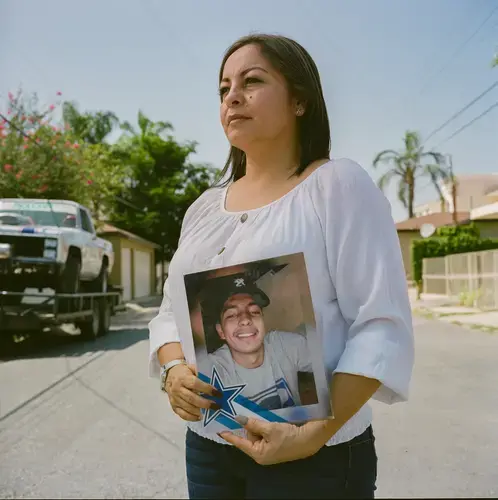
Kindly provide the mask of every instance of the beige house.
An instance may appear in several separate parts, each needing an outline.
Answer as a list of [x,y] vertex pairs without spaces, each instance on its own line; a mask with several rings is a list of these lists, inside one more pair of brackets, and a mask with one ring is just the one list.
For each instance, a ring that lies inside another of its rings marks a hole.
[[[405,269],[408,280],[411,280],[411,271],[412,267],[411,252],[411,244],[413,240],[422,239],[420,231],[423,224],[432,224],[435,228],[454,225],[452,213],[435,213],[423,216],[411,218],[396,224]],[[494,217],[484,218],[472,218],[472,212],[457,212],[457,223],[462,224],[473,222],[479,230],[481,238],[489,238],[498,239],[498,209]]]
[[[411,258],[411,244],[413,240],[422,239],[420,232],[421,227],[425,224],[431,224],[437,228],[444,226],[453,225],[453,214],[440,212],[411,218],[396,224],[406,275],[408,280],[411,280],[412,259]],[[469,212],[457,212],[457,222],[462,223],[467,222],[470,216]]]
[[156,294],[156,270],[154,254],[155,249],[159,248],[159,245],[144,239],[127,231],[118,228],[112,225],[105,223],[98,232],[99,236],[109,241],[113,244],[115,255],[115,262],[109,280],[112,285],[119,286],[123,288],[123,301],[131,300]]
[[[468,174],[456,176],[457,190],[456,204],[457,211],[470,212],[474,209],[488,204],[492,201],[498,201],[498,174]],[[441,189],[445,199],[442,205],[440,200],[435,200],[416,206],[414,212],[416,217],[435,213],[448,212],[453,212],[453,204],[451,182],[441,184]]]
[[[457,188],[457,223],[467,223],[471,221],[475,223],[479,230],[482,238],[498,238],[498,174],[473,174],[456,176]],[[396,224],[406,272],[408,281],[411,279],[411,242],[416,239],[421,239],[420,230],[423,224],[431,224],[437,228],[454,224],[452,212],[453,212],[452,187],[450,182],[440,185],[445,199],[443,205],[439,199],[415,207],[415,217],[400,222]]]

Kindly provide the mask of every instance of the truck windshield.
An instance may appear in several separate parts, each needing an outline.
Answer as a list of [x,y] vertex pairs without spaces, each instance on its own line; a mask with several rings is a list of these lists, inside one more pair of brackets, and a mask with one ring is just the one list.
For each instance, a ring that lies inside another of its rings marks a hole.
[[[19,225],[30,224],[40,226],[65,227],[76,227],[76,208],[71,205],[67,205],[54,202],[50,203],[34,203],[4,202],[0,201],[0,224]],[[14,223],[17,218],[18,222]]]

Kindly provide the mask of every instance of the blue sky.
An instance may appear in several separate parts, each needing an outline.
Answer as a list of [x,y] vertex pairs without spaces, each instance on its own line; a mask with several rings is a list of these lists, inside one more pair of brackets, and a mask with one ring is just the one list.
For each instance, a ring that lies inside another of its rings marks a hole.
[[[227,155],[227,143],[218,120],[217,75],[220,60],[225,49],[238,37],[252,31],[279,33],[295,38],[310,51],[320,70],[331,123],[333,157],[347,156],[358,162],[376,179],[381,172],[372,169],[372,159],[379,150],[400,147],[405,129],[415,129],[425,136],[498,79],[498,68],[490,69],[490,63],[498,43],[498,10],[466,47],[451,57],[498,4],[498,0],[334,0],[229,2],[225,0],[113,0],[61,1],[1,0],[0,6],[0,98],[4,103],[7,92],[21,87],[28,92],[36,91],[43,102],[51,102],[56,91],[61,90],[64,98],[77,101],[83,110],[109,109],[133,123],[140,107],[151,119],[172,122],[178,141],[194,140],[200,143],[194,159],[221,167]],[[498,172],[498,108],[440,148],[439,152],[452,153],[455,173],[479,173]],[[451,133],[498,100],[496,88],[426,144],[434,148]],[[392,203],[395,220],[404,219],[405,211],[396,199],[393,188],[386,192]],[[422,181],[416,194],[418,203],[434,198],[434,191]]]

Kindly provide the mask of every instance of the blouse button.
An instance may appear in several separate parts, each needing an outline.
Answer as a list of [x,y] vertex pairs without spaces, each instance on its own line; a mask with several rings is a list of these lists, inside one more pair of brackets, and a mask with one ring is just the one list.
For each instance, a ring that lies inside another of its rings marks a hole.
[[247,213],[244,213],[241,217],[241,219],[240,219],[243,224],[247,219],[248,217]]
[[226,247],[222,247],[218,253],[218,255],[220,255],[224,252],[225,248]]

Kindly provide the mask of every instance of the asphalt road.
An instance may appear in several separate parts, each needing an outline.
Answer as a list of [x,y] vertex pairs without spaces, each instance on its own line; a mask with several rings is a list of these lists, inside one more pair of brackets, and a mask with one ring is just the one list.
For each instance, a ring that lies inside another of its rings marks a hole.
[[[149,380],[147,374],[147,315],[119,326],[107,336],[93,343],[82,342],[77,339],[56,339],[43,349],[27,347],[13,358],[0,361],[0,497],[5,498],[186,498],[183,446],[184,426],[171,412],[165,397],[158,390],[157,382]],[[378,497],[493,497],[498,495],[498,335],[466,330],[456,326],[415,318],[417,357],[410,403],[390,407],[376,404],[374,425],[379,459]]]

